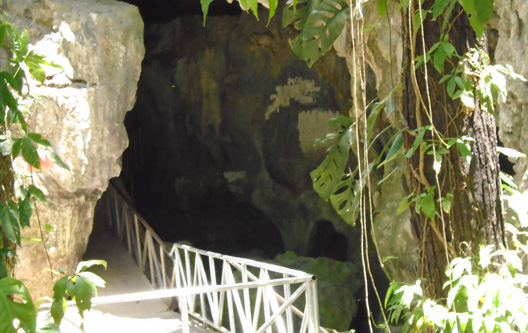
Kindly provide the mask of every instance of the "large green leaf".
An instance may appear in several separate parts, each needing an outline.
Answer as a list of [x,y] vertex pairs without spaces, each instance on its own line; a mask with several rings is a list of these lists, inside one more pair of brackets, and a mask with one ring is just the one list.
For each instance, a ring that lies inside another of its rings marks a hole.
[[33,206],[31,202],[31,197],[27,194],[24,199],[19,198],[18,204],[19,222],[22,228],[23,227],[29,227],[30,225],[30,218],[32,214],[33,210]]
[[82,276],[77,275],[74,282],[68,284],[67,292],[72,298],[75,302],[81,316],[82,317],[85,310],[91,310],[91,301],[92,297],[97,296],[97,290],[93,282],[86,278]]
[[283,9],[282,22],[283,27],[286,27],[292,24],[298,30],[303,30],[305,25],[308,17],[312,9],[312,2],[308,0],[299,1],[287,4],[285,8]]
[[344,171],[349,158],[349,152],[353,141],[352,122],[350,118],[343,117],[341,116],[333,121],[341,122],[342,130],[336,137],[336,143],[328,151],[328,155],[318,168],[310,173],[315,191],[325,200],[329,199],[331,195],[335,193],[338,186],[341,182],[344,175]]
[[213,0],[200,0],[203,14],[203,23],[204,27],[206,23],[206,18],[208,14],[208,10],[210,5]]
[[34,332],[36,328],[36,311],[30,295],[26,287],[18,280],[11,278],[0,279],[0,332],[5,333],[16,333],[17,331],[13,325],[13,322],[16,318],[20,323],[22,329],[27,332]]
[[351,174],[345,176],[343,180],[337,185],[334,194],[330,195],[330,200],[334,209],[341,217],[344,221],[353,226],[355,226],[355,224],[359,210],[359,206],[361,197],[359,194],[364,188],[367,182],[366,181],[368,173],[372,170],[373,162],[368,167],[368,169],[362,171],[362,175],[360,179],[355,178],[358,168]]
[[10,207],[2,206],[0,209],[0,228],[4,235],[11,241],[20,245],[20,227],[17,218],[19,212],[14,213]]
[[303,29],[300,33],[292,42],[293,52],[301,59],[307,61],[310,67],[329,49],[341,33],[349,16],[350,8],[347,2],[343,0],[311,0],[308,6],[302,9],[298,9],[293,12],[288,12],[283,24],[288,22],[294,23],[296,28]]
[[478,38],[482,37],[483,33],[485,29],[485,25],[489,20],[493,11],[493,6],[494,0],[462,0],[462,6],[469,18],[469,21]]
[[27,56],[24,61],[28,68],[29,72],[31,76],[42,84],[45,80],[46,76],[45,70],[42,68],[42,64],[46,61],[44,61],[44,56],[38,54],[34,54],[32,50]]
[[40,169],[41,168],[39,155],[35,146],[32,140],[28,137],[23,137],[22,140],[22,145],[21,149],[22,151],[22,155],[25,161],[32,166],[38,169]]
[[64,276],[56,282],[53,288],[54,293],[53,297],[53,301],[50,312],[53,319],[55,323],[60,324],[64,315],[66,308],[66,302],[65,295],[69,281],[70,276]]

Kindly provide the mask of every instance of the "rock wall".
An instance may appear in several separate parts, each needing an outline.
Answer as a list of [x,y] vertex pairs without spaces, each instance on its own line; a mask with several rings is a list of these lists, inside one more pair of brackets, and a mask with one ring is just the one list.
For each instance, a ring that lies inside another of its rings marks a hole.
[[290,32],[280,27],[279,15],[266,27],[266,22],[258,22],[250,15],[244,14],[240,16],[208,17],[206,26],[202,27],[202,17],[187,16],[162,24],[154,24],[146,29],[147,54],[144,63],[144,70],[140,80],[137,105],[127,118],[126,123],[135,148],[126,154],[131,162],[123,177],[137,200],[138,206],[152,224],[172,241],[187,239],[195,246],[220,251],[230,251],[229,244],[235,244],[239,253],[258,248],[272,256],[286,249],[302,254],[306,252],[311,228],[317,220],[332,220],[341,232],[353,232],[341,222],[330,206],[324,203],[313,190],[309,174],[323,159],[324,147],[313,147],[314,139],[329,132],[326,121],[339,112],[346,112],[350,105],[349,77],[345,61],[332,53],[314,69],[309,69],[306,64],[295,57],[288,43]]
[[[127,134],[124,126],[125,113],[133,107],[144,53],[143,36],[143,22],[136,7],[112,0],[6,0],[4,5],[11,22],[20,28],[28,27],[31,44],[35,51],[62,66],[64,70],[50,69],[43,85],[31,81],[30,90],[33,95],[42,95],[38,103],[29,106],[33,114],[29,123],[31,130],[48,138],[54,148],[71,170],[64,170],[57,166],[47,170],[33,174],[34,183],[46,193],[48,204],[37,204],[40,222],[51,226],[51,232],[44,232],[44,242],[49,252],[52,268],[74,269],[84,252],[92,229],[95,203],[107,187],[109,179],[119,175],[121,168],[120,157],[128,144]],[[25,281],[35,297],[52,294],[52,286],[46,256],[41,243],[24,242],[17,250],[20,260],[15,269],[16,277]],[[23,237],[41,238],[37,220],[34,215],[31,222],[32,227],[23,231]],[[27,165],[18,161],[18,172],[28,173]]]
[[[495,9],[497,15],[492,24],[497,33],[497,38],[495,52],[495,60],[498,64],[511,65],[516,72],[526,77],[528,73],[528,55],[526,51],[528,43],[528,3],[523,1],[496,0]],[[528,155],[528,120],[525,113],[528,109],[528,85],[520,81],[508,80],[508,100],[500,103],[498,109],[498,116],[499,138],[503,143],[505,147],[513,148]],[[514,164],[515,180],[521,191],[528,197],[528,160],[524,158],[511,159]]]

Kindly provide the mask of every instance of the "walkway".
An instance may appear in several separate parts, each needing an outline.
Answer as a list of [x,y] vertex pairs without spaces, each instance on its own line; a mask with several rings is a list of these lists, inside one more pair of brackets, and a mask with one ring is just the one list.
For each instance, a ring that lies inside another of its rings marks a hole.
[[[178,313],[170,311],[161,299],[96,306],[89,312],[85,314],[84,326],[84,332],[91,333],[114,332],[145,333],[157,333],[182,332],[182,324]],[[104,270],[101,265],[90,270],[103,278],[107,284],[107,288],[99,288],[99,296],[105,296],[154,290],[151,284],[125,249],[110,233],[95,230],[90,240],[84,259],[105,259],[108,264],[108,270]],[[83,332],[80,328],[81,319],[77,312],[76,308],[69,308],[61,326],[61,333],[78,333]],[[196,327],[191,329],[192,333],[207,332],[212,332]]]

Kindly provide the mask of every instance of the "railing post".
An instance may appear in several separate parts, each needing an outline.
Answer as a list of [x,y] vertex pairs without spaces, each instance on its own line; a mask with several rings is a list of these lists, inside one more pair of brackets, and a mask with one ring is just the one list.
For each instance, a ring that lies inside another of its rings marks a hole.
[[180,312],[182,320],[182,329],[183,333],[189,333],[189,318],[187,300],[186,301],[187,295],[183,295],[179,297],[179,304]]
[[310,309],[310,314],[309,333],[318,333],[320,328],[319,317],[318,307],[317,284],[317,280],[315,275],[310,282],[309,286],[310,302],[311,302]]
[[142,269],[143,271],[142,256],[141,238],[140,235],[139,223],[137,215],[134,215],[134,219],[136,235],[137,253],[137,262],[141,270]]

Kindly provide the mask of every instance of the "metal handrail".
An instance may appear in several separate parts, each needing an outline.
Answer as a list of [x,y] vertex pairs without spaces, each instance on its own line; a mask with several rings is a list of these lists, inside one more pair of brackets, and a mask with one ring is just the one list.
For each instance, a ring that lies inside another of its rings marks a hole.
[[111,182],[106,194],[106,204],[108,211],[108,222],[117,232],[119,240],[125,243],[129,251],[155,288],[161,289],[154,292],[100,297],[94,299],[93,304],[104,304],[146,299],[163,298],[169,307],[178,309],[181,314],[184,332],[189,332],[189,317],[221,332],[283,332],[287,333],[312,332],[328,332],[319,326],[319,319],[317,297],[317,282],[315,276],[300,271],[258,261],[215,253],[176,243],[169,247],[156,233],[133,207],[124,191]]

